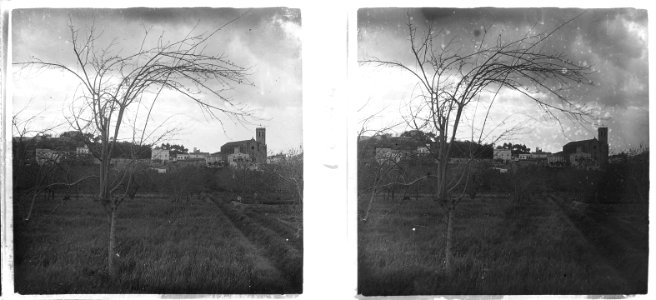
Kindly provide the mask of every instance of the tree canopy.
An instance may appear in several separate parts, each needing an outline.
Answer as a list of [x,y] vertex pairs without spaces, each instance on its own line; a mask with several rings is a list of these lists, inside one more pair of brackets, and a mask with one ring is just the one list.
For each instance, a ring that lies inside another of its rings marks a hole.
[[497,148],[502,149],[507,149],[511,150],[511,154],[514,155],[523,154],[527,154],[531,152],[531,149],[526,146],[527,145],[521,144],[505,143]]
[[167,143],[163,143],[160,148],[164,150],[169,150],[171,155],[184,154],[188,153],[188,150],[190,149],[185,148],[184,145],[171,144]]

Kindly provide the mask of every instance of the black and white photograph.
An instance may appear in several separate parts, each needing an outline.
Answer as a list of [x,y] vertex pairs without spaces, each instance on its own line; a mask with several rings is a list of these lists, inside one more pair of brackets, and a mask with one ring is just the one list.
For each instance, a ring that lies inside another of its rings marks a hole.
[[357,12],[357,110],[357,250],[358,294],[366,296],[421,295],[607,295],[646,294],[648,282],[649,140],[648,17],[645,9],[475,8],[360,8]]
[[11,10],[11,84],[10,139],[13,197],[5,200],[13,210],[13,281],[16,294],[299,294],[303,292],[303,185],[301,9],[280,7],[260,8],[140,8],[18,8]]

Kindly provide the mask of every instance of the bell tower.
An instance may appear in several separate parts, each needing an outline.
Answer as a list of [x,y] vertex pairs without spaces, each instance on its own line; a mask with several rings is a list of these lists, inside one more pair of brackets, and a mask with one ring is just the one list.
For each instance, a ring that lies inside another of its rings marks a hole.
[[263,127],[257,127],[256,130],[256,141],[265,145],[266,145],[266,137],[265,128]]
[[606,127],[599,127],[598,130],[598,137],[600,150],[599,157],[600,161],[599,161],[601,169],[605,170],[608,164],[609,149],[608,138],[608,128]]
[[598,130],[598,140],[602,143],[608,144],[608,128],[606,127],[599,127]]

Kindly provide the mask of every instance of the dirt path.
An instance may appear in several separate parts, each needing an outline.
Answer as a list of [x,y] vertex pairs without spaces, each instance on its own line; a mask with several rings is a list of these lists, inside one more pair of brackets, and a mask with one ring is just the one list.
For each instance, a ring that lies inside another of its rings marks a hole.
[[[614,278],[622,278],[624,282],[623,286],[631,287],[633,290],[640,291],[639,283],[636,282],[632,273],[635,270],[628,270],[626,265],[619,261],[617,257],[611,257],[599,248],[606,246],[599,243],[609,242],[616,243],[623,241],[623,237],[614,235],[612,232],[604,232],[615,241],[599,240],[593,240],[589,235],[582,220],[573,218],[572,212],[570,208],[566,207],[564,203],[552,195],[546,195],[543,199],[554,207],[554,211],[557,211],[561,220],[566,223],[584,240],[590,245],[590,248],[594,249],[596,255],[602,259],[598,264],[603,264],[608,271],[614,273]],[[594,224],[596,230],[608,230],[606,224]],[[634,250],[630,245],[622,243],[626,247],[631,248],[630,251]],[[605,225],[603,226],[596,226],[598,225]],[[593,224],[587,224],[588,226]]]
[[255,277],[262,279],[266,281],[266,282],[259,283],[264,286],[276,286],[276,290],[280,290],[291,285],[286,278],[285,274],[278,269],[266,256],[263,250],[255,245],[244,233],[237,224],[234,223],[223,210],[220,205],[213,203],[216,207],[218,211],[219,217],[223,219],[234,228],[237,233],[238,238],[235,242],[244,249],[247,257],[252,261],[253,261],[254,267],[252,274],[256,275]]
[[[264,216],[259,212],[252,211],[248,211],[243,213],[247,216],[253,221],[257,223],[265,230],[270,234],[275,236],[281,240],[285,240],[292,247],[297,251],[302,251],[302,239],[295,235],[297,229],[293,227],[293,225],[277,217]],[[265,220],[266,218],[270,218],[270,220]]]

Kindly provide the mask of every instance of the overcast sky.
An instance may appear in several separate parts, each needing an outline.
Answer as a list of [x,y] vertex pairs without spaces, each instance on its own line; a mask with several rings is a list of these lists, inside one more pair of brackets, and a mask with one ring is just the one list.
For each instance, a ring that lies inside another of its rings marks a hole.
[[[539,147],[547,151],[561,151],[564,144],[570,141],[597,137],[596,125],[600,124],[609,127],[609,140],[612,153],[634,148],[649,143],[647,19],[646,10],[622,9],[489,9],[430,9],[376,8],[358,10],[358,60],[374,58],[411,63],[407,24],[409,20],[422,31],[428,22],[432,22],[436,31],[441,32],[436,44],[452,39],[455,47],[471,51],[472,41],[478,41],[486,30],[493,43],[499,35],[505,41],[516,40],[529,32],[534,33],[551,31],[559,25],[579,15],[576,19],[553,34],[542,46],[547,52],[564,54],[573,61],[590,67],[594,74],[589,77],[595,84],[576,86],[569,98],[585,105],[594,112],[591,123],[585,124],[562,122],[562,129],[557,122],[542,117],[536,106],[522,96],[512,92],[501,90],[490,115],[495,124],[486,126],[491,133],[489,141],[505,128],[519,124],[523,132],[498,142],[512,142],[525,144],[532,149]],[[360,112],[360,119],[382,110],[371,126],[379,128],[398,122],[399,116],[407,112],[403,104],[418,92],[415,81],[410,73],[399,69],[385,68],[365,64],[359,67],[358,97],[359,105],[364,107]],[[471,136],[468,126],[464,126],[459,134],[462,139]],[[482,114],[475,115],[470,112],[467,117],[473,119]],[[401,132],[407,128],[401,125],[396,131]],[[495,131],[491,129],[501,124]]]
[[[13,62],[27,61],[36,58],[46,61],[74,65],[70,32],[68,28],[69,20],[83,32],[93,23],[101,34],[96,43],[98,48],[114,40],[118,43],[116,49],[122,49],[122,54],[130,53],[139,46],[144,35],[144,28],[150,28],[150,36],[157,37],[162,33],[164,40],[175,41],[180,40],[191,31],[197,34],[208,33],[242,15],[211,38],[206,49],[207,54],[223,53],[231,61],[238,65],[249,68],[250,79],[255,86],[236,86],[224,95],[254,111],[258,118],[249,123],[236,124],[224,117],[223,128],[219,122],[205,117],[197,106],[187,99],[173,92],[164,92],[156,104],[156,113],[153,117],[154,124],[164,123],[166,128],[177,128],[181,130],[167,142],[181,143],[190,148],[197,147],[204,151],[218,152],[222,144],[231,141],[255,138],[255,128],[260,124],[267,128],[267,144],[270,152],[285,151],[302,145],[301,19],[300,10],[280,8],[247,9],[181,8],[167,9],[136,8],[132,9],[17,9],[12,12]],[[69,115],[70,102],[74,97],[78,82],[71,76],[57,71],[14,67],[13,104],[14,112],[24,109],[20,116],[24,118],[39,114],[38,120],[30,125],[36,129],[64,122],[64,116]],[[63,125],[56,130],[55,134],[71,129]],[[146,43],[155,43],[155,37]]]

